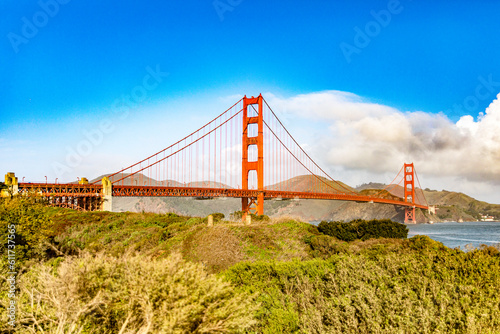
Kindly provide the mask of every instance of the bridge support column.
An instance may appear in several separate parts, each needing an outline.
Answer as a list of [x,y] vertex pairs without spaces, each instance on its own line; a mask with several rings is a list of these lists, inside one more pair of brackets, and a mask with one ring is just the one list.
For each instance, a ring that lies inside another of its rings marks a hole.
[[103,190],[103,200],[101,206],[101,211],[112,211],[112,184],[108,177],[104,177],[102,180]]
[[[415,197],[414,176],[414,163],[408,164],[404,163],[404,201],[410,203],[415,204]],[[415,206],[411,207],[405,207],[405,223],[416,223]]]
[[10,172],[5,175],[5,184],[7,187],[7,189],[2,189],[0,193],[1,197],[10,197],[18,194],[19,190],[18,183],[18,179],[19,178],[15,177],[15,173]]
[[[246,197],[242,198],[242,202],[243,220],[245,220],[248,213],[251,213],[261,215],[264,213],[264,173],[263,150],[263,99],[261,94],[257,97],[246,98],[246,95],[243,99],[243,117],[242,152],[242,190],[248,190],[249,172],[252,171],[256,171],[257,175],[257,188],[259,192],[257,198],[250,198]],[[257,161],[248,161],[248,155],[249,147],[256,144],[258,153],[258,157]],[[258,128],[258,136],[248,137],[248,128],[250,124],[257,124]],[[248,115],[248,105],[258,105],[258,115],[250,117]]]
[[414,223],[416,222],[415,215],[416,210],[415,207],[411,208],[410,207],[406,207],[405,210],[405,223]]

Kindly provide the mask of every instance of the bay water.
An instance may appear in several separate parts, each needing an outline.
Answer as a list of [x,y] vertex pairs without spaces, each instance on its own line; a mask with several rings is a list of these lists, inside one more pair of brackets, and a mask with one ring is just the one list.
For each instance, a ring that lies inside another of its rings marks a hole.
[[433,240],[441,242],[446,246],[452,248],[460,247],[462,250],[466,250],[466,245],[476,248],[482,244],[491,245],[496,245],[500,244],[500,222],[465,222],[461,223],[453,222],[444,222],[446,223],[423,224],[411,224],[405,225],[409,228],[408,239],[416,235],[427,235]]

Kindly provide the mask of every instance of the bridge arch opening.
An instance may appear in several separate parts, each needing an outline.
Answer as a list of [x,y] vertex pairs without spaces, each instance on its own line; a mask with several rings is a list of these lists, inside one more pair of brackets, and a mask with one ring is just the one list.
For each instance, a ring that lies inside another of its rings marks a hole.
[[254,162],[258,161],[258,146],[256,145],[249,145],[248,148],[248,162]]
[[254,138],[258,136],[258,124],[254,123],[249,123],[247,129],[248,138]]
[[258,178],[257,171],[255,170],[250,170],[248,174],[248,189],[258,189]]

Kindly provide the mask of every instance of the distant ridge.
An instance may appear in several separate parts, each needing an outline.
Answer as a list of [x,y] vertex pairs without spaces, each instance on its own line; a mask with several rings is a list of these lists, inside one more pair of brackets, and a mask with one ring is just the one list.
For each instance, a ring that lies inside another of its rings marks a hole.
[[[265,212],[270,216],[293,215],[308,221],[328,220],[377,219],[387,218],[400,222],[404,222],[404,209],[390,205],[376,204],[365,204],[352,202],[320,200],[276,201],[266,201]],[[483,202],[461,193],[448,191],[424,190],[418,189],[417,194],[422,191],[429,205],[437,206],[435,215],[418,211],[416,220],[420,222],[461,221],[473,221],[480,220],[482,215],[494,216],[496,220],[500,220],[500,205]],[[214,212],[222,212],[226,214],[242,209],[240,199],[226,199],[219,201],[194,201],[190,198],[166,198],[130,197],[114,199],[113,210],[118,211],[129,211],[174,212],[190,215],[205,215]],[[329,192],[335,191],[344,192],[350,191],[369,196],[378,196],[388,199],[402,200],[404,188],[398,185],[394,185],[382,190],[388,186],[381,183],[367,183],[353,188],[341,182],[333,182],[324,178],[318,178],[307,175],[302,175],[265,187],[270,190],[301,191],[307,191],[314,187],[318,189],[325,189]],[[134,184],[151,185],[180,187],[185,185],[180,182],[173,180],[158,181],[139,174],[134,176]],[[185,186],[217,188],[229,186],[211,181],[198,181]],[[125,178],[123,185],[131,185],[132,178]],[[100,184],[101,178],[111,174],[105,174],[92,180]],[[118,174],[113,177],[117,180],[130,174]]]
[[307,175],[303,175],[301,176],[297,176],[285,181],[274,184],[266,187],[266,189],[271,190],[295,191],[300,192],[311,192],[313,191],[329,193],[334,192],[348,193],[351,192],[356,193],[355,189],[339,181],[332,181],[324,177],[319,176]]
[[[115,175],[111,178],[111,182],[119,180],[124,177],[127,177],[123,180],[116,184],[129,186],[132,185],[152,186],[173,187],[188,187],[211,188],[226,188],[231,189],[231,187],[222,183],[210,181],[200,181],[187,183],[183,183],[173,180],[163,180],[159,181],[148,177],[140,173],[134,175],[129,178],[130,173],[120,173]],[[101,184],[102,178],[107,177],[113,174],[104,174],[88,182],[92,183]]]

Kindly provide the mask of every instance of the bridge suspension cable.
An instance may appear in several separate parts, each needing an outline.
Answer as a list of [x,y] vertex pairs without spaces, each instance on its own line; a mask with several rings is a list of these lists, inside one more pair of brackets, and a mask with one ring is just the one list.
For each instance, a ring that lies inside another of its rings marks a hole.
[[[372,196],[361,195],[353,189],[336,180],[317,164],[286,128],[266,100],[260,97],[243,98],[203,126],[166,148],[108,176],[112,185],[121,189],[115,196],[145,196],[150,193],[157,197],[166,194],[184,196],[229,196],[247,198],[249,207],[253,205],[256,193],[263,198],[311,198],[340,199],[394,204],[399,203],[405,206],[421,203],[421,197],[426,201],[420,188],[410,202],[403,200],[400,193],[402,179],[397,183],[395,182],[401,174],[403,167],[392,182]],[[387,193],[391,193],[394,197],[387,197]],[[100,180],[92,184],[98,184]]]
[[[278,136],[273,130],[268,123],[264,119],[264,123],[271,133],[280,143],[292,156],[297,162],[301,165],[315,178],[321,183],[327,187],[335,192],[341,192],[349,194],[355,194],[355,192],[345,186],[341,183],[335,180],[318,165],[307,153],[302,147],[289,132],[274,112],[265,99],[263,99],[265,104],[271,113],[271,114],[281,127],[285,133],[298,150],[299,154],[292,152],[289,146],[291,146],[289,143],[288,147]],[[338,186],[338,188],[336,188],[318,175],[322,173],[327,180],[332,182]],[[302,160],[307,160],[313,165],[306,166],[307,162],[303,162],[299,157],[301,154],[303,158]],[[316,172],[312,170],[316,168]],[[343,189],[345,191],[340,191]]]

